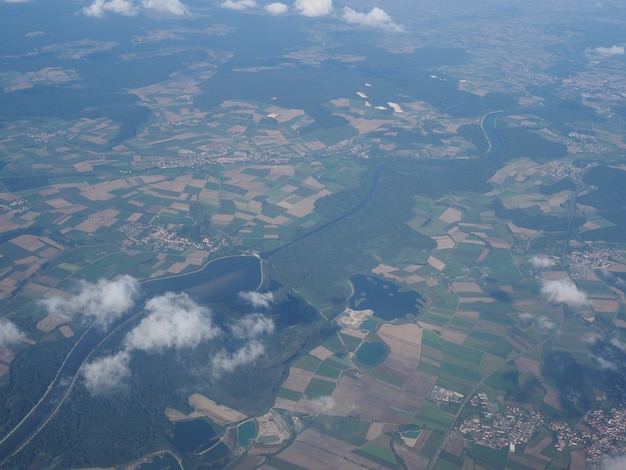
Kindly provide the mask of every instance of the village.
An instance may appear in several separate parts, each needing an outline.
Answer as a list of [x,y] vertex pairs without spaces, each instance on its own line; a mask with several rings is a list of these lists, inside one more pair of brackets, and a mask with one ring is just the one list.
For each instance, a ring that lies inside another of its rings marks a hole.
[[459,426],[461,433],[472,436],[474,442],[494,448],[501,448],[507,446],[514,450],[516,444],[522,444],[528,442],[533,436],[537,428],[543,424],[543,419],[540,413],[512,406],[506,406],[502,412],[497,403],[490,401],[485,393],[479,393],[470,400],[470,406],[480,409],[479,415],[471,419],[464,420]]
[[[179,236],[176,231],[182,226],[178,224],[146,224],[135,222],[129,222],[119,228],[120,231],[129,237],[129,241],[142,245],[152,245],[155,251],[163,251],[168,250],[182,252],[188,249],[208,249],[210,254],[227,244],[226,238],[220,235],[207,236],[203,238],[202,243],[192,241],[187,238]],[[123,247],[129,247],[128,242]]]

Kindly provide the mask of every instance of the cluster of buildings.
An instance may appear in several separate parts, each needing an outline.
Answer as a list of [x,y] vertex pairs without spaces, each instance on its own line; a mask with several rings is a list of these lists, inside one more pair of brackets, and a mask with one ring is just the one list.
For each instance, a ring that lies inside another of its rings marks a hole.
[[565,260],[573,274],[586,272],[590,269],[603,269],[607,268],[616,262],[621,262],[622,258],[622,252],[617,249],[609,247],[588,247],[583,251],[572,251],[566,255]]
[[25,213],[31,209],[31,204],[28,200],[21,198],[17,198],[7,203],[0,203],[0,213],[4,213],[13,212],[17,215]]
[[275,152],[267,151],[262,152],[245,150],[236,150],[225,146],[221,146],[209,152],[204,152],[182,151],[175,155],[167,156],[142,156],[140,161],[149,167],[155,167],[163,169],[174,168],[193,168],[205,164],[259,163],[266,163],[273,164],[286,163],[293,158],[300,157],[298,154],[279,154]]
[[329,147],[325,150],[325,155],[331,156],[332,155],[346,155],[353,156],[366,159],[369,158],[371,146],[371,144],[361,143],[354,144],[345,142],[340,142],[340,143],[333,145]]
[[572,429],[568,423],[554,422],[547,426],[555,433],[555,447],[560,451],[570,447],[584,445],[587,462],[598,462],[604,456],[608,454],[626,454],[626,408],[614,408],[610,410],[596,410],[586,412],[582,420],[585,425],[582,430]]
[[543,424],[542,416],[538,412],[526,410],[516,407],[507,406],[502,412],[496,403],[490,402],[484,392],[473,396],[470,402],[472,406],[480,408],[479,415],[464,421],[460,424],[459,429],[463,434],[469,434],[476,443],[494,448],[500,448],[514,444],[521,444],[529,441],[539,426]]
[[548,424],[548,428],[555,433],[555,446],[557,450],[562,451],[566,448],[576,446],[582,443],[582,442],[585,437],[578,430],[572,430],[568,423],[556,421]]
[[26,136],[34,141],[35,144],[39,145],[43,145],[47,143],[52,140],[58,139],[58,138],[67,136],[68,134],[67,132],[62,130],[51,132],[46,132],[44,131],[32,133],[27,133]]
[[154,246],[155,251],[163,251],[168,250],[181,252],[190,248],[203,249],[207,249],[211,252],[215,251],[225,243],[224,238],[217,236],[204,238],[202,243],[194,242],[177,234],[177,230],[181,227],[179,225],[173,224],[164,225],[160,224],[144,224],[136,222],[129,222],[118,229],[136,243],[146,245],[150,244]]
[[[556,79],[554,76],[548,74],[535,71],[517,61],[516,62],[504,67],[505,78],[501,82],[501,88],[503,92],[510,92],[514,90],[516,92],[525,92],[529,82],[540,86],[549,85],[555,83]],[[483,79],[486,83],[492,83],[493,79],[490,75],[486,75]]]
[[590,163],[584,166],[580,166],[572,161],[560,160],[553,160],[545,163],[542,167],[542,171],[547,175],[557,179],[571,178],[574,181],[580,181],[583,174],[593,167],[598,166],[597,162]]
[[195,126],[200,125],[202,121],[201,120],[196,118],[191,119],[172,122],[165,123],[165,127],[176,127],[191,126]]
[[443,402],[458,403],[463,403],[464,395],[459,392],[448,389],[435,385],[432,389],[430,393],[430,398],[437,401]]
[[622,454],[626,453],[626,408],[614,408],[610,410],[603,410],[589,411],[584,415],[583,420],[593,431],[582,433],[587,443],[585,450],[586,456],[586,460],[590,462],[597,462],[604,454]]
[[[592,61],[591,65],[589,69],[570,77],[563,79],[563,84],[583,96],[596,98],[600,97],[601,101],[596,100],[594,103],[594,109],[600,114],[609,117],[613,114],[609,105],[612,102],[621,102],[626,91],[622,73],[616,73],[612,71],[594,67],[598,63],[596,57],[596,61]],[[621,71],[618,66],[616,69]]]
[[572,140],[564,142],[567,148],[569,154],[586,153],[600,153],[606,151],[606,147],[604,144],[598,143],[596,137],[592,135],[583,134],[576,132],[570,132],[568,135]]
[[[599,462],[605,455],[612,454],[617,455],[626,454],[626,408],[614,408],[610,410],[601,410],[589,411],[583,416],[581,429],[574,429],[566,422],[557,421],[545,424],[554,434],[554,444],[557,450],[561,451],[578,446],[584,446],[587,462]],[[471,437],[476,443],[494,448],[501,448],[527,442],[531,439],[538,427],[544,424],[541,413],[510,406],[501,411],[496,403],[489,402],[485,394],[473,396],[470,402],[472,406],[480,408],[480,415],[464,420],[459,426],[460,432]]]

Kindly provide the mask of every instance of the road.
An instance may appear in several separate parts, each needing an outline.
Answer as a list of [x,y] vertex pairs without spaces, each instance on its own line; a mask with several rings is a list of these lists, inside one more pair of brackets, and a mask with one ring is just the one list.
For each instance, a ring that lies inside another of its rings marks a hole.
[[107,333],[93,324],[84,332],[64,359],[56,375],[44,394],[23,419],[0,440],[0,468],[4,468],[8,461],[29,443],[54,416],[67,398],[78,379],[81,366],[87,361],[93,351],[105,340],[128,322],[142,314],[142,310],[118,320]]

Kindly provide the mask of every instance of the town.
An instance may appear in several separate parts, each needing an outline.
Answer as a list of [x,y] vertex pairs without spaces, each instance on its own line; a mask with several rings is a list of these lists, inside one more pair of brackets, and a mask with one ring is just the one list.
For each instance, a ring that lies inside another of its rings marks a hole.
[[[164,251],[169,250],[178,252],[182,252],[190,248],[201,249],[209,249],[209,254],[225,246],[227,242],[224,236],[220,235],[208,236],[203,238],[203,243],[194,242],[184,237],[180,237],[176,231],[182,227],[178,224],[146,224],[135,222],[130,222],[120,227],[119,230],[129,237],[130,241],[142,245],[152,245],[155,251]],[[128,242],[123,246],[128,247]]]
[[494,448],[509,446],[514,449],[515,444],[522,444],[529,441],[533,436],[537,428],[543,424],[543,418],[538,412],[526,410],[518,407],[506,406],[504,411],[500,411],[498,404],[490,401],[485,393],[479,393],[470,400],[471,407],[479,408],[479,414],[471,419],[464,420],[459,426],[460,432],[471,436],[474,441],[482,445]]

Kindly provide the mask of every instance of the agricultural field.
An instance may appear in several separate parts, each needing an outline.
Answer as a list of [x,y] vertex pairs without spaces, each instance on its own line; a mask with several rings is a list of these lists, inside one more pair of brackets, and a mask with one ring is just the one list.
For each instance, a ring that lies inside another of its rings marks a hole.
[[[4,43],[26,48],[0,57],[0,392],[0,438],[16,427],[42,397],[64,396],[17,460],[16,467],[130,468],[173,456],[181,468],[336,468],[495,469],[584,468],[626,450],[621,439],[606,439],[608,422],[624,423],[626,379],[626,168],[624,164],[623,46],[582,45],[596,32],[578,35],[560,22],[514,24],[484,24],[482,7],[456,31],[432,33],[441,18],[427,24],[408,5],[393,5],[394,17],[413,22],[410,27],[391,22],[370,36],[370,14],[355,12],[358,22],[347,21],[351,8],[311,26],[294,5],[279,30],[267,29],[270,10],[248,11],[243,29],[240,16],[254,1],[201,6],[184,27],[170,19],[143,16],[151,2],[139,2],[125,20],[138,22],[137,30],[105,24],[121,7],[107,1],[94,31],[117,40],[80,39],[56,43],[57,35],[30,30]],[[71,376],[57,374],[85,338],[94,341]],[[201,282],[191,281],[222,260],[233,261]],[[517,54],[505,50],[508,34]],[[481,47],[464,49],[468,37]],[[468,32],[474,20],[484,27]],[[553,75],[564,66],[568,76]]]

